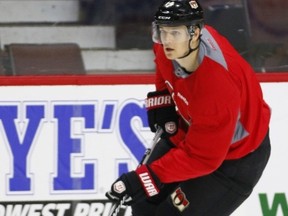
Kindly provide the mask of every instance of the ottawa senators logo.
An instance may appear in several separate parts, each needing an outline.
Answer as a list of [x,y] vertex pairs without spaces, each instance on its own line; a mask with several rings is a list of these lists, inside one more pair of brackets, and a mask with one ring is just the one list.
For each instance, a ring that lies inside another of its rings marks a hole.
[[171,199],[174,206],[181,212],[182,212],[189,206],[189,202],[186,197],[185,193],[182,191],[180,187],[176,189],[171,195]]

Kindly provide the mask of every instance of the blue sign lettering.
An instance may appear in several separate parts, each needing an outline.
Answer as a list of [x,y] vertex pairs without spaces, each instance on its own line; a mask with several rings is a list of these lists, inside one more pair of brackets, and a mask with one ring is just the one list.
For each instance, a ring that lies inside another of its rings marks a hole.
[[[130,100],[125,102],[121,108],[117,107],[117,101],[104,101],[103,106],[104,109],[99,116],[95,109],[95,103],[87,104],[87,102],[80,104],[79,101],[75,104],[65,102],[65,104],[59,103],[51,105],[53,115],[49,121],[55,122],[56,132],[54,135],[56,139],[55,145],[56,149],[55,159],[56,163],[55,173],[51,185],[51,189],[57,192],[63,191],[68,192],[68,191],[95,190],[97,177],[96,165],[90,161],[86,160],[83,155],[83,151],[85,143],[81,137],[85,135],[85,130],[96,131],[101,133],[119,132],[121,141],[134,157],[140,162],[145,151],[145,146],[139,138],[138,130],[143,130],[147,131],[148,124],[146,112],[143,101],[134,100]],[[13,169],[11,177],[9,180],[9,191],[14,192],[32,191],[31,180],[27,173],[29,169],[29,160],[28,156],[31,148],[40,130],[41,122],[47,121],[48,116],[45,116],[45,105],[29,105],[25,104],[23,111],[19,109],[20,105],[0,105],[0,119],[4,129],[3,133],[6,137],[11,152],[13,163]],[[128,171],[129,168],[128,163],[122,161],[117,164],[118,175]],[[74,171],[73,163],[76,156],[78,160],[82,157],[81,163],[81,173]],[[81,131],[75,134],[73,124],[76,122],[82,125]],[[133,123],[136,118],[138,127]],[[118,126],[114,123],[118,121]],[[97,122],[95,116],[98,116]]]
[[[146,109],[143,104],[139,105],[141,104],[134,102],[130,102],[125,105],[122,109],[119,118],[119,128],[121,137],[123,141],[128,148],[140,163],[146,148],[143,144],[135,134],[133,130],[131,122],[133,118],[137,117],[141,120],[143,128],[148,126],[148,122],[147,118]],[[120,176],[123,172],[127,172],[127,170],[122,167],[128,168],[122,164],[121,163],[121,167],[119,169],[119,174]]]
[[30,178],[27,177],[27,156],[31,147],[41,120],[44,116],[44,106],[35,105],[31,105],[26,107],[26,118],[28,119],[27,124],[26,130],[23,134],[23,141],[20,141],[18,133],[14,122],[18,117],[18,106],[0,106],[0,118],[2,122],[5,133],[10,146],[13,157],[13,176],[10,180],[10,191],[28,191],[31,189]]
[[80,139],[71,138],[71,126],[72,118],[79,117],[83,118],[85,124],[85,128],[95,128],[94,115],[94,105],[55,105],[54,110],[54,116],[58,121],[58,150],[57,177],[54,178],[54,190],[85,190],[94,188],[94,165],[89,163],[85,164],[84,169],[84,177],[71,177],[71,153],[80,153],[82,148],[82,144]]

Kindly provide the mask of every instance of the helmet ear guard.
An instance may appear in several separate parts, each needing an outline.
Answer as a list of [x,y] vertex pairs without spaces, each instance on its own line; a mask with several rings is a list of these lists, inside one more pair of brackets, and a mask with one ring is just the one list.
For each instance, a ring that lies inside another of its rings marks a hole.
[[194,26],[191,25],[189,26],[187,26],[188,33],[189,33],[191,37],[195,34],[195,27],[197,26],[193,25]]
[[199,28],[200,29],[200,33],[202,28],[203,28],[203,24],[199,23],[200,24],[196,24],[188,26],[187,27],[188,33],[192,36],[190,37],[194,36],[196,29]]

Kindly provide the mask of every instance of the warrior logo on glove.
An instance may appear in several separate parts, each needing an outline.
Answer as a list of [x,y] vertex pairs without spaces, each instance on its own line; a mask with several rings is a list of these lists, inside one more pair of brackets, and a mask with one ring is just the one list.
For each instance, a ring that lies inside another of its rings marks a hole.
[[159,96],[155,97],[147,98],[145,102],[146,102],[146,107],[149,109],[154,109],[159,107],[163,107],[172,105],[173,103],[172,99],[170,95],[162,95],[164,96]]
[[143,185],[143,189],[144,187],[146,194],[149,196],[147,197],[151,197],[158,194],[159,192],[159,191],[156,186],[155,188],[155,183],[153,183],[153,179],[151,177],[148,172],[144,172],[139,174],[139,177]]
[[176,110],[175,104],[174,103],[172,97],[167,89],[162,91],[149,92],[146,99],[146,105],[148,117],[148,120],[149,126],[152,132],[156,132],[156,128],[159,127],[163,129],[164,133],[162,137],[170,137],[176,134],[178,129],[178,122],[179,116]]

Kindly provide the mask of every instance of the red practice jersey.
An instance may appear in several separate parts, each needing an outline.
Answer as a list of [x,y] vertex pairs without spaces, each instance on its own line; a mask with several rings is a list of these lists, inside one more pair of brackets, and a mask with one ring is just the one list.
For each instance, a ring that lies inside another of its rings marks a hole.
[[186,180],[208,174],[216,170],[224,161],[243,157],[256,149],[262,142],[268,130],[270,117],[270,109],[263,99],[262,91],[253,69],[238,53],[225,38],[218,33],[210,26],[205,26],[202,30],[201,40],[199,50],[199,57],[200,65],[197,70],[188,75],[175,61],[168,60],[164,53],[162,45],[158,44],[154,45],[155,60],[156,66],[156,89],[159,90],[169,89],[178,111],[183,118],[178,133],[170,140],[178,147],[172,149],[162,157],[151,164],[151,168],[156,174],[162,182],[166,183]]

